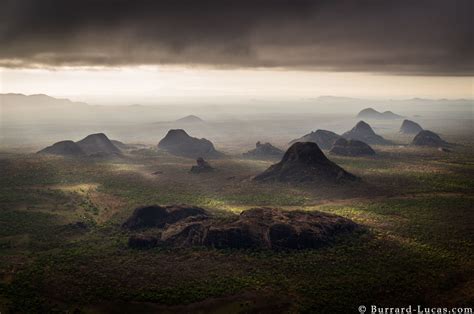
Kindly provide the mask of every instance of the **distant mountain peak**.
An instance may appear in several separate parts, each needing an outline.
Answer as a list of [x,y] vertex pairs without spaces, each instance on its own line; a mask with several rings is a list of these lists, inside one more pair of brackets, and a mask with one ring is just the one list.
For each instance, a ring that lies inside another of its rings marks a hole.
[[401,116],[392,112],[393,111],[388,111],[380,112],[370,107],[364,109],[359,112],[357,116],[358,118],[367,119],[400,119],[404,117],[402,116]]
[[375,113],[380,113],[380,112],[370,107],[362,110],[361,110],[359,114],[362,113],[370,113],[368,112]]
[[196,123],[205,122],[201,118],[195,115],[189,115],[174,121],[177,122],[192,123]]
[[422,131],[423,131],[423,128],[417,123],[413,121],[405,119],[402,124],[400,128],[400,133],[409,134],[417,134]]
[[386,140],[382,137],[374,132],[370,125],[363,121],[359,121],[354,128],[347,132],[345,132],[342,136],[349,140],[356,140],[361,141],[367,144],[384,145],[390,144],[390,141]]
[[314,131],[299,138],[291,141],[289,144],[292,144],[298,142],[312,142],[317,144],[318,145],[320,149],[330,149],[333,145],[340,137],[341,136],[331,131],[318,129],[318,130]]
[[363,132],[369,134],[375,134],[375,133],[369,124],[364,121],[359,121],[356,125],[352,130],[356,131],[357,132]]

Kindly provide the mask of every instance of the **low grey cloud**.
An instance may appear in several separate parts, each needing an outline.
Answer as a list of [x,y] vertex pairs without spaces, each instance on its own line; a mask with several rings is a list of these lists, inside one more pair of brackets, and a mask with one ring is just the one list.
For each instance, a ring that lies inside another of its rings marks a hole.
[[404,0],[394,1],[372,0],[321,0],[317,1],[289,0],[246,1],[214,0],[175,1],[123,0],[0,0],[0,66],[7,67],[111,66],[171,64],[202,65],[216,67],[275,67],[310,70],[375,72],[411,75],[472,75],[474,71],[473,1],[467,0]]

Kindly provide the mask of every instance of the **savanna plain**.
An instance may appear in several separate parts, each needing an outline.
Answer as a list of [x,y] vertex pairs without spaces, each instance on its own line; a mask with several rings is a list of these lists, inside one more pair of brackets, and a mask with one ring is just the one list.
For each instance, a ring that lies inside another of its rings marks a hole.
[[[447,141],[458,144],[448,152],[436,149],[409,145],[413,137],[398,134],[399,121],[376,121],[374,129],[395,144],[373,147],[377,154],[369,157],[340,157],[324,152],[328,158],[362,180],[341,185],[306,183],[278,183],[256,182],[251,179],[279,160],[246,159],[241,156],[261,138],[283,149],[287,149],[289,141],[320,127],[307,116],[304,124],[299,121],[281,123],[271,117],[243,124],[234,122],[214,124],[213,129],[188,128],[189,134],[209,138],[226,157],[209,161],[216,171],[196,174],[189,171],[196,160],[172,155],[156,146],[171,125],[147,124],[146,128],[110,126],[101,130],[111,138],[139,146],[124,150],[123,156],[111,158],[73,158],[36,154],[43,145],[13,149],[14,138],[4,142],[0,158],[0,312],[75,312],[79,313],[132,312],[198,312],[221,313],[256,312],[306,312],[331,313],[356,312],[359,305],[449,307],[465,307],[474,305],[474,228],[474,143],[472,139],[472,119],[455,118],[445,124],[441,115],[426,122]],[[205,247],[135,249],[128,246],[130,232],[121,226],[138,206],[153,205],[188,204],[204,208],[221,220],[229,219],[247,209],[264,206],[286,210],[321,211],[349,218],[361,226],[355,233],[338,236],[333,243],[317,249],[276,251],[272,250],[217,249]],[[357,121],[331,115],[331,127],[340,131],[348,129]],[[77,140],[87,135],[78,126],[71,138]],[[70,138],[60,132],[50,132],[57,134],[57,140]],[[248,127],[253,123],[259,126],[257,131]]]

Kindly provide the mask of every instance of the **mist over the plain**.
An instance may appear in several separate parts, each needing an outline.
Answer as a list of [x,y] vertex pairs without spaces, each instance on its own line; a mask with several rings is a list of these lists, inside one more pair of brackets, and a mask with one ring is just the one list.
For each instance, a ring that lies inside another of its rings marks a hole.
[[[181,103],[115,106],[111,105],[94,105],[41,95],[3,94],[1,98],[1,134],[0,143],[4,149],[18,149],[34,151],[48,144],[65,139],[76,140],[88,134],[96,132],[105,132],[112,138],[126,142],[156,145],[169,129],[182,128],[196,136],[211,139],[219,147],[230,152],[241,152],[252,146],[258,141],[271,141],[282,147],[286,147],[289,141],[317,129],[325,129],[340,133],[349,130],[358,120],[357,113],[365,108],[373,108],[379,111],[392,111],[409,119],[417,120],[428,128],[437,130],[444,135],[457,134],[464,134],[468,142],[473,130],[473,101],[464,99],[454,100],[406,99],[408,100],[367,99],[327,96],[304,99],[289,99],[275,100],[235,98],[224,101],[207,99],[191,103]],[[375,130],[383,134],[397,132],[400,120],[377,120],[370,121]],[[189,115],[196,115],[204,121],[197,123],[188,123],[176,121]]]

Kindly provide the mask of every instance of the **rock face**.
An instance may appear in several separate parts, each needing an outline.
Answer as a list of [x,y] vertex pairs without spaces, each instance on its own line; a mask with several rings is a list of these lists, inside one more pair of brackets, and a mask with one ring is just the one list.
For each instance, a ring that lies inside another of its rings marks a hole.
[[441,147],[446,147],[450,145],[450,144],[446,142],[437,134],[431,131],[427,130],[422,130],[424,131],[419,132],[414,138],[411,144],[417,146]]
[[407,134],[417,134],[422,131],[423,131],[423,128],[417,123],[413,121],[409,120],[404,120],[402,124],[400,129],[400,133]]
[[194,166],[192,166],[190,172],[194,173],[198,173],[209,172],[214,170],[214,168],[210,166],[211,165],[207,162],[201,157],[198,157],[196,161],[197,164]]
[[368,156],[375,155],[375,151],[367,144],[363,142],[356,140],[347,140],[343,138],[337,140],[333,147],[331,148],[330,153],[332,154],[344,156]]
[[370,126],[370,125],[363,121],[359,121],[354,128],[349,131],[345,133],[341,136],[349,140],[357,140],[372,145],[387,145],[391,142],[387,140],[381,136],[376,134]]
[[153,236],[142,235],[138,234],[140,235],[133,235],[129,238],[128,242],[128,246],[132,248],[141,249],[149,249],[154,247],[157,246],[158,240],[157,238]]
[[86,155],[84,151],[81,148],[81,147],[74,142],[69,140],[65,140],[67,141],[61,141],[54,144],[39,151],[38,154],[48,154],[64,156],[73,157],[81,157]]
[[317,144],[310,142],[297,142],[290,147],[285,154],[280,162],[271,166],[262,173],[256,176],[253,180],[262,182],[269,181],[294,182],[330,182],[334,183],[346,181],[354,181],[359,178],[349,173],[334,163],[329,160],[319,148]]
[[334,144],[341,136],[331,131],[318,129],[318,130],[305,135],[302,137],[298,139],[296,139],[290,142],[290,144],[293,144],[297,142],[311,142],[316,143],[319,147],[321,149],[330,149]]
[[256,143],[256,148],[247,152],[242,155],[247,158],[260,159],[268,159],[281,158],[283,155],[284,153],[285,152],[275,147],[269,143],[264,143],[263,145],[260,141]]
[[318,248],[328,243],[338,234],[350,232],[356,228],[356,224],[349,220],[339,216],[318,212],[292,211],[284,211],[272,208],[254,208],[242,212],[237,221],[219,226],[214,226],[210,227],[203,241],[204,245],[219,248],[247,248],[270,249],[278,250],[281,249],[297,249]]
[[364,109],[358,113],[357,117],[363,119],[383,119],[387,120],[394,119],[399,119],[403,118],[403,117],[394,113],[390,111],[380,112],[372,108],[367,108],[365,109]]
[[161,228],[168,224],[173,224],[185,218],[195,216],[193,217],[207,218],[208,215],[204,209],[198,207],[183,205],[179,205],[161,206],[156,205],[152,206],[140,207],[136,209],[132,215],[122,226],[128,229],[138,229],[154,227],[159,227]]
[[91,155],[95,154],[108,155],[120,155],[121,153],[120,149],[113,144],[105,134],[101,133],[92,134],[77,142],[76,142],[86,154]]
[[291,249],[313,249],[329,244],[336,236],[352,232],[358,227],[354,222],[339,216],[315,211],[311,212],[305,211],[287,211],[271,208],[254,208],[242,212],[238,217],[226,221],[211,217],[207,214],[200,214],[192,216],[182,217],[178,220],[159,225],[163,226],[154,236],[146,235],[132,235],[129,240],[129,246],[135,248],[148,248],[158,245],[166,245],[176,247],[205,246],[220,249],[270,249],[274,250]]
[[214,145],[208,140],[204,138],[200,139],[189,136],[184,130],[180,129],[171,129],[167,134],[158,144],[158,148],[163,149],[167,151],[172,154],[185,157],[194,158],[202,157],[209,158],[217,158],[222,157],[223,154],[215,150]]

